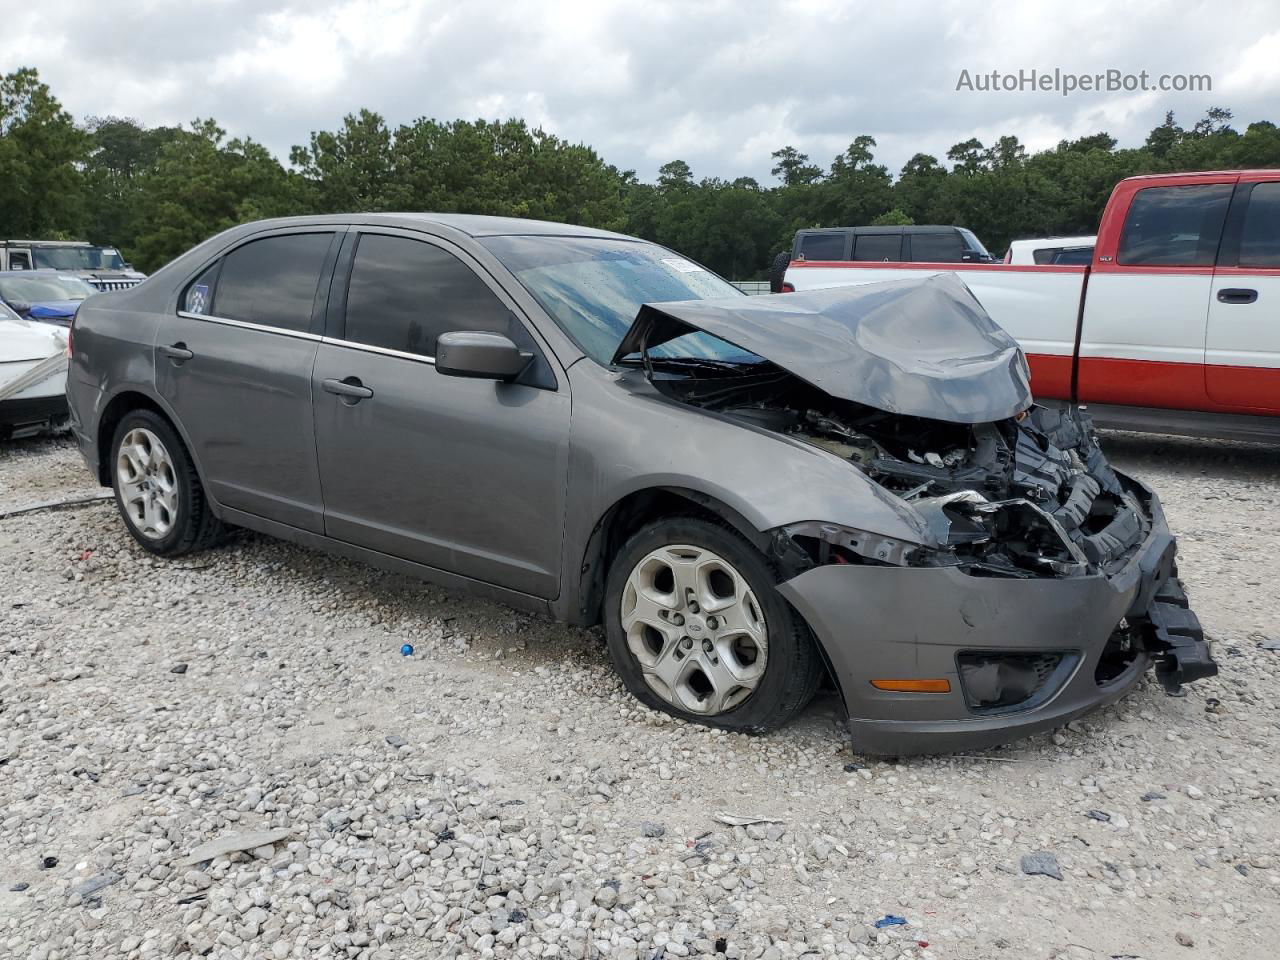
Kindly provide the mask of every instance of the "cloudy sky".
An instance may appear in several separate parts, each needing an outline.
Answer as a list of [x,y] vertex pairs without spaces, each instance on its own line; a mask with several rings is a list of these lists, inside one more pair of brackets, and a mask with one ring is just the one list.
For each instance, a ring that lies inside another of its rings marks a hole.
[[[792,143],[825,165],[858,134],[871,133],[879,143],[877,158],[895,171],[918,150],[942,156],[950,145],[974,135],[986,143],[1010,133],[1034,149],[1105,128],[1125,145],[1137,145],[1170,108],[1188,126],[1211,104],[1233,109],[1239,130],[1257,118],[1280,122],[1280,7],[1271,2],[1225,4],[1138,0],[1041,4],[1008,0],[920,3],[808,1],[790,3],[575,0],[508,2],[409,0],[204,0],[200,2],[43,0],[39,16],[8,18],[0,35],[0,73],[31,64],[74,115],[130,115],[151,126],[213,116],[233,134],[261,140],[283,158],[313,130],[335,128],[343,114],[367,106],[395,125],[424,115],[441,119],[520,116],[567,139],[593,144],[608,161],[650,180],[668,159],[684,158],[699,177],[751,175],[768,182],[771,150]],[[1211,93],[957,92],[962,69],[972,74],[1056,69],[1076,73],[1209,74]]]

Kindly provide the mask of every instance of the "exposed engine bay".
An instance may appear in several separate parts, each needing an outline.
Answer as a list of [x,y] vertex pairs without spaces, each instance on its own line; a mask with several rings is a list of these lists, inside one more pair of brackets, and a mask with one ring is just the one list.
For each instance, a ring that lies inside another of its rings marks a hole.
[[677,400],[805,441],[847,461],[921,513],[943,551],[912,551],[908,546],[867,537],[850,539],[846,531],[822,525],[788,531],[802,542],[814,544],[816,562],[886,562],[911,565],[960,564],[971,574],[1009,577],[1068,576],[1107,570],[1121,563],[1141,544],[1150,526],[1140,502],[1141,488],[1127,486],[1106,463],[1083,411],[1033,406],[1012,418],[992,423],[967,424],[894,414],[833,397],[770,363],[718,368],[692,361],[685,370],[650,370],[655,387]]

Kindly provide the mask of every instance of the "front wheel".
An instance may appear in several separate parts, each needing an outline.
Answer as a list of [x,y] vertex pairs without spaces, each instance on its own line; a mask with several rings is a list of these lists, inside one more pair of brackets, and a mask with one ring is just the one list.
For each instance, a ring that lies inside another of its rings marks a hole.
[[629,539],[611,565],[605,597],[608,643],[613,663],[631,693],[647,705],[685,719],[742,732],[764,733],[786,723],[810,701],[821,678],[823,666],[807,627],[775,589],[776,575],[762,554],[731,529],[691,517],[657,521]]

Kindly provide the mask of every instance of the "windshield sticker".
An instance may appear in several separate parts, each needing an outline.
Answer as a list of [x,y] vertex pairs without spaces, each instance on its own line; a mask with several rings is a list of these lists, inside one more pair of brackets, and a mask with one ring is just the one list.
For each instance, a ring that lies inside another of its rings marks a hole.
[[704,268],[696,264],[682,258],[662,258],[661,262],[677,272],[684,273],[705,272]]

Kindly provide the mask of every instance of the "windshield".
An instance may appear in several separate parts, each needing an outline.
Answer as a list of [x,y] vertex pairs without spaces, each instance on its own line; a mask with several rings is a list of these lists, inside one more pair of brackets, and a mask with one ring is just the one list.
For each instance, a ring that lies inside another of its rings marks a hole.
[[0,297],[7,301],[32,303],[48,301],[82,301],[98,291],[79,277],[68,276],[17,274],[0,275]]
[[107,269],[118,270],[124,268],[124,261],[116,249],[108,247],[34,247],[32,251],[35,268],[70,270],[98,270]]
[[[642,304],[742,296],[741,291],[714,274],[664,248],[643,241],[572,237],[505,236],[484,238],[480,241],[512,272],[562,328],[592,359],[607,366]],[[759,362],[759,358],[706,333],[691,333],[649,351],[653,358],[693,357],[739,363]]]

